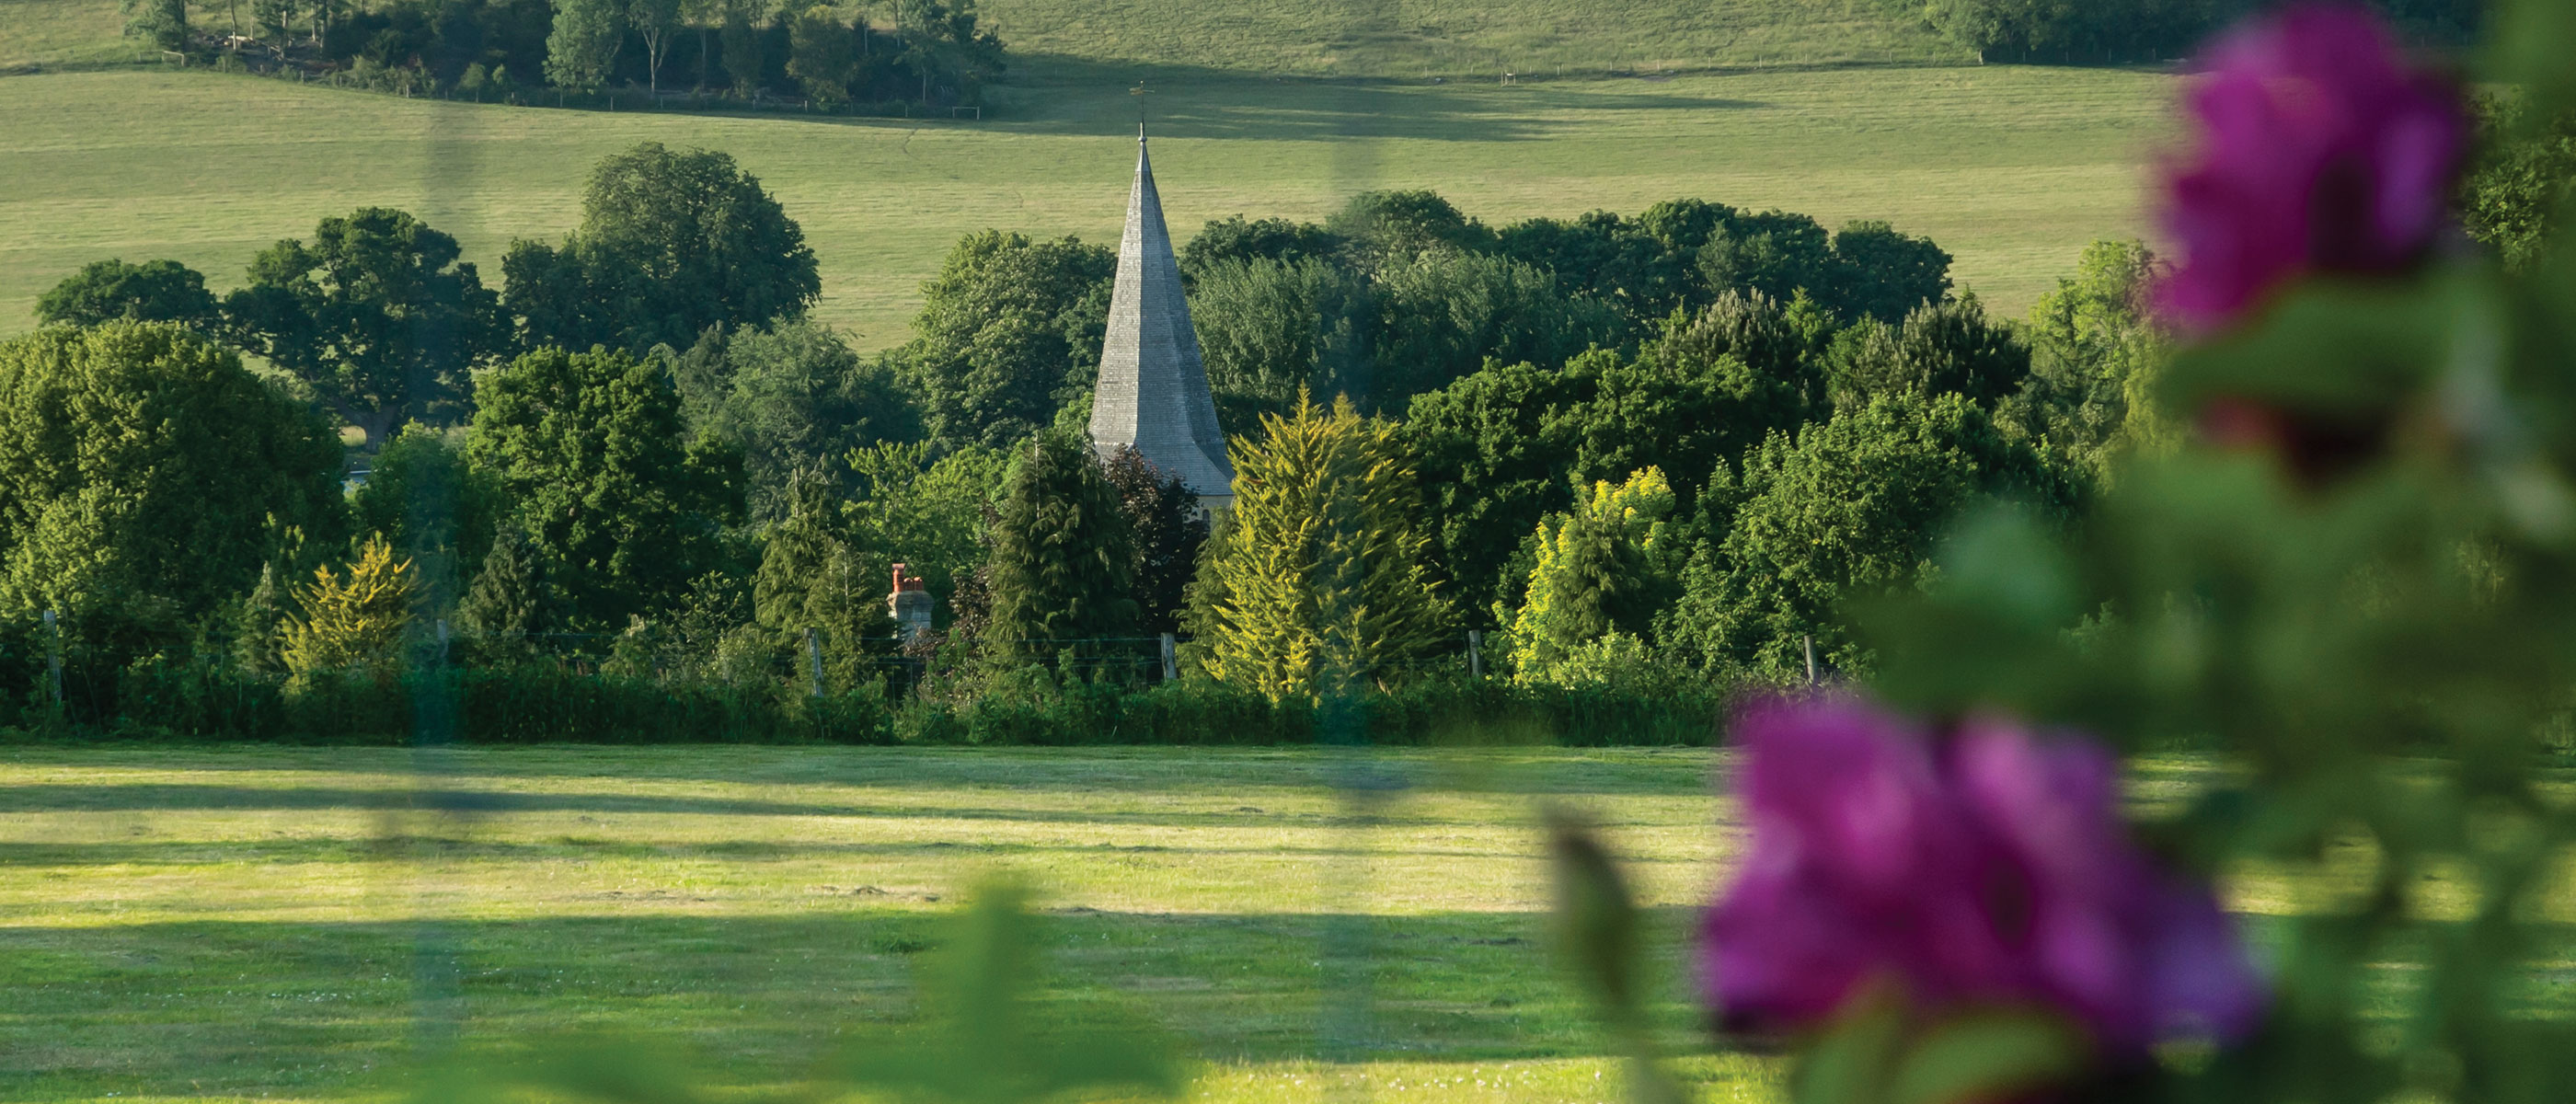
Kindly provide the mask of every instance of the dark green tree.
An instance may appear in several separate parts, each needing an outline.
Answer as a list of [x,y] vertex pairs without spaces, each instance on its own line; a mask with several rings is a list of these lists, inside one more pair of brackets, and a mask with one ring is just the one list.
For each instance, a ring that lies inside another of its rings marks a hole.
[[1489,361],[1559,364],[1597,343],[1613,340],[1622,326],[1616,313],[1592,297],[1563,287],[1552,273],[1497,256],[1443,250],[1426,252],[1408,261],[1381,268],[1376,279],[1377,302],[1366,379],[1349,381],[1348,393],[1365,411],[1400,412],[1413,395],[1445,386]]
[[466,462],[461,431],[438,429],[416,424],[406,427],[377,453],[364,483],[348,496],[357,532],[384,536],[398,557],[414,563],[433,609],[449,605],[488,557],[495,534],[510,511],[509,502],[489,473],[474,469]]
[[165,51],[183,51],[187,49],[189,31],[186,0],[121,0],[125,17],[124,32],[127,37],[142,39]]
[[62,611],[92,640],[141,646],[170,643],[184,621],[205,615],[253,584],[272,544],[268,520],[299,528],[321,544],[337,543],[346,525],[339,484],[343,450],[322,421],[245,370],[236,354],[174,325],[112,322],[86,329],[50,328],[0,344],[0,621],[24,623],[48,607]]
[[[1740,455],[1775,430],[1795,428],[1815,406],[1799,343],[1776,305],[1766,299],[1729,295],[1691,320],[1677,320],[1630,361],[1609,352],[1587,353],[1557,372],[1530,366],[1492,366],[1414,401],[1401,431],[1421,467],[1438,567],[1470,599],[1468,616],[1485,628],[1492,603],[1517,607],[1532,568],[1524,544],[1542,517],[1574,507],[1570,487],[1621,481],[1647,466],[1690,473]],[[1701,484],[1696,477],[1670,482],[1685,511],[1693,505]]]
[[1294,405],[1300,390],[1336,395],[1361,389],[1367,377],[1364,343],[1372,327],[1373,299],[1365,282],[1351,272],[1322,259],[1276,260],[1258,258],[1207,262],[1190,295],[1192,318],[1222,425],[1241,427],[1255,425],[1262,414],[1283,413]]
[[1868,318],[1836,334],[1828,354],[1828,380],[1837,406],[1858,406],[1879,395],[1905,393],[1927,396],[1958,394],[1988,408],[2021,387],[2030,370],[2031,353],[2008,322],[1990,322],[1973,295],[1959,300],[1919,308],[1907,316],[1900,329]]
[[1369,191],[1355,196],[1326,222],[1326,230],[1345,243],[1345,255],[1366,272],[1409,263],[1425,254],[1437,251],[1481,252],[1495,247],[1494,233],[1478,221],[1467,217],[1446,199],[1431,191]]
[[989,537],[988,574],[991,604],[981,644],[986,655],[1006,661],[1048,657],[1081,641],[1134,635],[1141,615],[1135,598],[1136,534],[1119,496],[1086,443],[1061,434],[1040,434],[1021,446]]
[[553,0],[553,29],[548,38],[544,74],[547,80],[558,88],[588,93],[607,86],[614,72],[616,57],[624,40],[624,4],[619,0]]
[[710,436],[688,438],[676,393],[660,369],[611,350],[577,354],[540,348],[483,377],[466,446],[468,461],[495,480],[516,504],[515,517],[577,628],[623,628],[633,616],[650,616],[674,606],[695,579],[725,562],[718,531],[742,517],[741,454]]
[[811,629],[826,660],[828,682],[844,689],[856,684],[864,672],[864,657],[872,641],[892,636],[896,628],[885,605],[892,581],[883,569],[890,563],[882,554],[864,547],[841,498],[829,480],[810,470],[799,473],[790,489],[791,504],[784,517],[766,530],[762,560],[752,582],[753,612],[759,623],[791,647],[800,646],[803,634]]
[[765,5],[762,0],[733,0],[725,6],[720,38],[722,65],[735,95],[750,98],[760,95],[764,70],[764,36],[759,25],[759,9]]
[[178,323],[202,334],[215,332],[221,317],[215,297],[207,290],[202,275],[173,260],[156,260],[134,265],[111,259],[91,263],[46,292],[38,301],[35,313],[41,323],[86,326],[114,320]]
[[1710,294],[1730,290],[1756,292],[1786,303],[1802,289],[1826,298],[1839,277],[1826,230],[1809,216],[1776,211],[1757,214],[1739,213],[1714,226],[1695,259],[1700,278]]
[[1179,252],[1177,260],[1182,276],[1194,286],[1214,265],[1265,260],[1291,264],[1308,259],[1333,260],[1345,243],[1318,224],[1293,222],[1280,218],[1249,220],[1241,214],[1210,221]]
[[1784,681],[1804,677],[1803,637],[1813,636],[1819,661],[1849,671],[1867,665],[1838,618],[1840,605],[1851,594],[1912,587],[1924,577],[1926,559],[1944,524],[1972,501],[1997,494],[2019,498],[2056,517],[2070,516],[2080,499],[2081,486],[2029,447],[2005,438],[1988,415],[1962,396],[1896,392],[1790,433],[1776,432],[1742,461],[1740,478],[1722,468],[1701,498],[1700,521],[1715,543],[1693,558],[1684,575],[1685,594],[1662,626],[1663,642],[1715,669]]
[[556,603],[543,573],[543,567],[517,528],[506,528],[498,532],[456,611],[456,622],[461,635],[460,654],[484,663],[505,662],[534,654],[541,634],[552,631]]
[[795,14],[790,24],[790,44],[786,70],[808,97],[827,107],[836,106],[849,99],[850,82],[858,75],[857,43],[849,26],[843,22],[837,10],[827,5],[815,5]]
[[1103,473],[1118,495],[1123,512],[1135,537],[1134,590],[1141,630],[1153,633],[1178,632],[1189,586],[1209,533],[1208,520],[1195,495],[1178,477],[1165,475],[1131,447],[1121,446],[1102,461]]
[[[1630,220],[1611,212],[1595,211],[1572,220],[1537,218],[1508,226],[1499,233],[1499,251],[1505,256],[1554,273],[1563,286],[1583,288],[1618,310],[1632,332],[1643,332],[1674,311],[1694,308],[1705,301],[1696,269],[1696,254],[1717,222],[1698,227],[1679,207],[1668,205],[1656,212],[1652,227],[1646,218]],[[1656,232],[1659,228],[1685,239],[1674,241]]]
[[710,327],[733,329],[801,316],[821,291],[816,261],[798,226],[753,178],[724,153],[703,150],[673,151],[654,141],[604,159],[594,170],[585,193],[582,221],[559,249],[524,240],[514,243],[504,261],[509,311],[518,317],[524,344],[583,349],[600,344],[639,353],[659,343],[685,349]]
[[1832,240],[1836,276],[1831,286],[1812,290],[1832,295],[1831,305],[1846,318],[1868,317],[1896,325],[1920,307],[1942,303],[1948,298],[1951,282],[1948,271],[1953,258],[1928,238],[1906,236],[1884,221],[1857,221],[1847,224]]
[[2032,348],[2032,372],[2022,388],[1998,409],[1999,420],[2025,437],[2044,440],[2051,449],[2102,474],[2119,448],[2140,442],[2146,431],[2133,420],[2133,410],[2150,415],[2143,391],[2172,349],[2173,336],[2157,316],[2149,299],[2164,264],[2143,242],[2101,241],[2087,246],[2074,277],[2064,278],[2033,307],[2025,333]]
[[262,564],[256,585],[234,606],[228,619],[231,638],[229,653],[234,663],[245,670],[265,674],[281,673],[284,669],[281,635],[292,612],[292,601],[275,563]]
[[685,28],[685,21],[682,0],[629,0],[624,11],[629,24],[642,40],[645,48],[648,91],[658,93],[660,70],[671,46]]
[[1007,481],[1012,455],[1001,451],[969,447],[934,459],[928,443],[898,444],[882,442],[853,452],[847,457],[853,477],[849,514],[861,545],[883,551],[889,561],[905,562],[926,581],[941,610],[956,612],[962,607],[957,588],[985,559],[986,522]]
[[468,370],[491,361],[509,341],[496,296],[483,287],[473,264],[461,261],[456,240],[400,210],[365,207],[346,217],[324,219],[311,243],[286,239],[253,258],[248,285],[226,297],[226,324],[241,344],[303,380],[331,411],[381,445],[405,421],[426,419],[453,408],[466,386]]
[[1087,394],[1096,381],[1116,258],[1111,251],[1068,238],[1038,243],[1018,234],[989,231],[966,237],[950,252],[938,276],[923,286],[925,301],[914,323],[914,339],[896,354],[923,408],[927,436],[943,451],[971,445],[1006,446],[1054,424],[1058,410]]
[[755,520],[772,521],[785,516],[792,472],[807,468],[839,477],[852,450],[882,441],[907,442],[921,437],[920,414],[882,359],[861,359],[836,332],[807,320],[729,334],[713,330],[675,362],[676,381],[692,426],[715,434],[744,452],[750,513]]

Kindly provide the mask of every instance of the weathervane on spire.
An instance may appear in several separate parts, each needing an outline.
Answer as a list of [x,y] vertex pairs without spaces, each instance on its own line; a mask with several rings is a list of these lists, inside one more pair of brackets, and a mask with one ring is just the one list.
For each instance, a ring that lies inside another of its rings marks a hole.
[[1130,91],[1131,96],[1136,97],[1138,108],[1138,134],[1140,146],[1146,142],[1147,101],[1143,98],[1151,91],[1141,79]]

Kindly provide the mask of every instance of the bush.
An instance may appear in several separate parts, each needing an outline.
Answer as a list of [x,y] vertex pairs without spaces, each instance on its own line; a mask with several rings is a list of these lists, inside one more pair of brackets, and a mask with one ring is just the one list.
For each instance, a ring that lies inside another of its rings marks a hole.
[[[491,666],[408,672],[314,671],[290,679],[230,662],[220,648],[200,648],[194,658],[149,657],[118,666],[79,648],[65,656],[65,707],[57,721],[47,688],[44,643],[33,630],[0,633],[0,733],[88,739],[172,739],[324,744],[404,744],[426,739],[475,744],[649,744],[694,743],[1061,746],[1084,745],[1283,746],[1358,738],[1369,744],[1401,746],[1706,746],[1714,741],[1731,688],[1689,679],[1575,686],[1525,685],[1457,673],[1370,691],[1347,703],[1360,727],[1348,735],[1325,730],[1326,706],[1300,698],[1279,702],[1202,677],[1148,685],[1097,671],[1090,677],[1037,664],[982,674],[964,696],[892,695],[881,677],[842,693],[811,697],[802,678],[653,677],[649,665],[631,673],[536,657]],[[445,716],[453,726],[444,734],[419,730],[423,716]]]

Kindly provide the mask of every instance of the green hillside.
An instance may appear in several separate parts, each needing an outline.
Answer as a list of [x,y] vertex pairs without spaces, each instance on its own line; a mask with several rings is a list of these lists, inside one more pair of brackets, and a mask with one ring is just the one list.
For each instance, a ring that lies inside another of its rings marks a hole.
[[1116,235],[1132,166],[1136,78],[1149,78],[1162,194],[1177,232],[1237,211],[1318,218],[1355,190],[1432,187],[1489,222],[1602,208],[1630,211],[1675,195],[1810,212],[1829,223],[1872,216],[1936,238],[1958,256],[1957,277],[1995,304],[2016,312],[2067,270],[2088,240],[2137,232],[2143,170],[2164,135],[2169,78],[2137,72],[1992,66],[1485,84],[1346,84],[1117,69],[1012,86],[1003,119],[982,124],[562,111],[423,101],[199,72],[118,71],[0,78],[0,275],[0,334],[28,329],[35,296],[80,264],[106,256],[180,258],[230,288],[256,249],[363,203],[405,206],[456,235],[489,271],[513,236],[558,236],[575,222],[579,183],[598,156],[645,139],[727,150],[763,179],[804,227],[825,268],[821,316],[875,347],[899,341],[922,282],[959,235],[988,226],[1107,240]]
[[0,71],[19,70],[33,66],[137,60],[144,52],[142,47],[119,37],[123,21],[116,0],[0,0]]
[[978,6],[1016,52],[1298,74],[1406,76],[1626,72],[1793,65],[1958,63],[1968,56],[1905,19],[1892,17],[1882,0],[1385,0],[1083,0],[985,0]]
[[[1952,64],[1968,55],[1890,12],[1883,0],[1378,0],[982,0],[979,13],[1029,65],[1043,70],[1067,60],[1131,62],[1267,73],[1349,76],[1486,75],[1508,70],[1534,74],[1847,64]],[[122,22],[117,0],[0,0],[0,68],[132,58],[139,50],[116,39]],[[191,0],[192,17],[201,27],[222,28],[247,10]]]

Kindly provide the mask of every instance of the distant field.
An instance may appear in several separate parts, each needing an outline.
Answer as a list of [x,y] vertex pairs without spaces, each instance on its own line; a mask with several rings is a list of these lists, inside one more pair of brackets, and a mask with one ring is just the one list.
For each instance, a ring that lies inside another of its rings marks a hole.
[[1258,72],[1375,76],[1484,75],[1806,65],[1963,63],[1971,54],[1939,38],[1883,0],[1200,0],[984,0],[977,7],[1014,50],[1033,54],[1199,66]]
[[[1489,75],[1509,70],[1532,74],[1797,65],[1962,63],[1972,57],[1901,15],[1885,0],[1150,0],[983,0],[977,10],[1025,65],[1044,67],[1062,59],[1165,64],[1265,73],[1347,76]],[[117,0],[0,0],[0,67],[134,55],[136,46],[116,42],[122,23]],[[201,27],[224,28],[248,10],[191,0],[192,19]],[[879,3],[872,15],[886,21],[891,10]]]
[[0,0],[0,71],[31,65],[133,60],[146,53],[142,45],[121,39],[123,20],[116,0]]
[[[1377,809],[1377,826],[1353,828],[1329,783],[1347,761],[1316,751],[799,749],[703,747],[476,751],[425,762],[400,749],[0,749],[0,1102],[391,1100],[424,1014],[453,1013],[465,1046],[506,1048],[555,1031],[609,1032],[702,1064],[727,1100],[775,1099],[850,1030],[907,1014],[915,952],[940,941],[966,887],[995,871],[1027,878],[1046,912],[1044,1020],[1112,1002],[1167,1025],[1206,1067],[1194,1100],[1286,1104],[1349,1099],[1608,1103],[1622,1098],[1616,1063],[1544,947],[1545,869],[1532,811],[1537,793],[1592,809],[1657,913],[1658,1015],[1708,1101],[1774,1100],[1768,1060],[1710,1053],[1684,991],[1680,936],[1721,875],[1724,803],[1709,792],[1710,751],[1389,752],[1369,768],[1406,786]],[[1325,962],[1334,929],[1366,945],[1365,1006],[1351,1063],[1326,1062]],[[424,1004],[416,979],[447,977],[453,961],[454,1004]],[[462,794],[463,815],[419,808],[424,788]]]
[[872,348],[900,341],[924,280],[959,235],[989,226],[1114,240],[1132,168],[1136,79],[1148,81],[1162,194],[1177,231],[1235,212],[1318,218],[1355,190],[1432,187],[1487,221],[1606,208],[1630,212],[1674,195],[1809,212],[1827,221],[1885,217],[1954,251],[1960,281],[2014,314],[2069,269],[2088,240],[2138,233],[2143,169],[2164,137],[2171,78],[2143,72],[1992,66],[1552,81],[1525,85],[1319,82],[1249,78],[1175,69],[1100,69],[1012,87],[1000,118],[980,124],[574,112],[411,100],[200,72],[125,71],[0,77],[0,334],[28,329],[33,298],[78,265],[104,256],[180,258],[229,288],[256,249],[362,204],[402,205],[456,235],[489,274],[511,237],[558,237],[576,221],[579,183],[597,157],[644,139],[727,150],[763,179],[804,227],[824,266],[823,316]]

